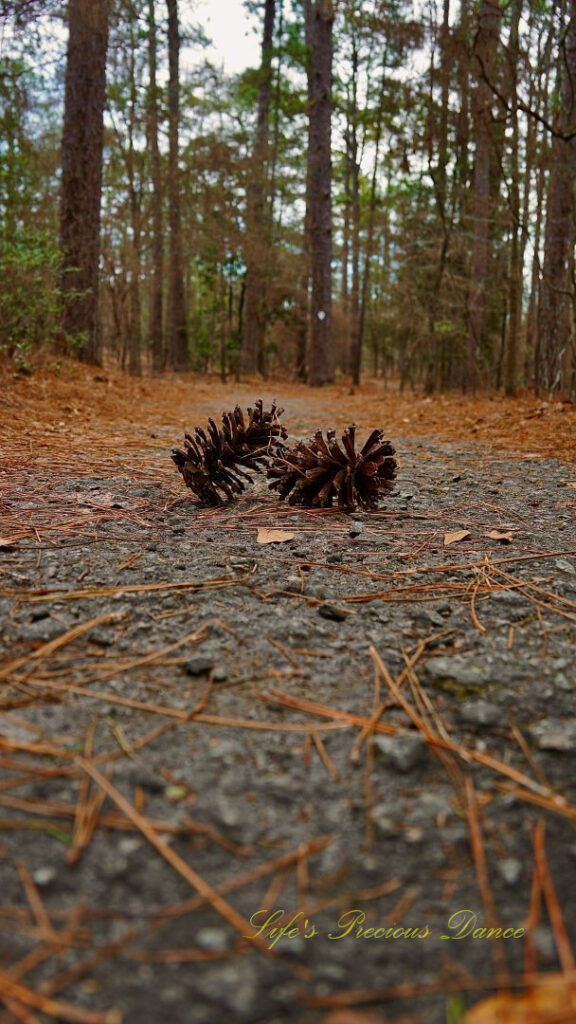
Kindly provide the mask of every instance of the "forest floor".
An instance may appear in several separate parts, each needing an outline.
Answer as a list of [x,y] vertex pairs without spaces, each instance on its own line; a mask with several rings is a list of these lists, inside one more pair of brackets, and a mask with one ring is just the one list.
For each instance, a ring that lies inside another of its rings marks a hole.
[[[58,1020],[90,1024],[211,1024],[216,1021],[309,1024],[373,1024],[387,1020],[410,1022],[576,1021],[576,667],[576,407],[532,398],[413,396],[371,381],[352,394],[345,384],[314,391],[289,382],[230,384],[182,377],[136,380],[67,363],[59,370],[0,380],[0,605],[3,652],[0,664],[0,973],[0,1023]],[[379,426],[396,447],[399,467],[395,490],[374,514],[301,510],[279,503],[260,480],[235,505],[201,509],[169,460],[185,430],[259,397],[279,400],[290,437],[357,422],[360,437]]]

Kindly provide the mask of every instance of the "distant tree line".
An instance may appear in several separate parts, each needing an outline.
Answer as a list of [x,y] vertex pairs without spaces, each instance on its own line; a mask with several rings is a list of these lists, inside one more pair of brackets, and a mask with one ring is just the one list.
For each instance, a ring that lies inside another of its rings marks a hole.
[[0,72],[0,347],[24,365],[40,345],[94,363],[110,357],[131,372],[174,370],[238,375],[283,373],[319,385],[345,374],[356,384],[366,372],[428,391],[531,387],[538,393],[576,394],[576,297],[574,255],[576,234],[576,0],[433,0],[416,8],[405,0],[245,0],[247,18],[260,25],[260,65],[232,77],[206,58],[206,36],[182,0],[0,0],[4,44]]

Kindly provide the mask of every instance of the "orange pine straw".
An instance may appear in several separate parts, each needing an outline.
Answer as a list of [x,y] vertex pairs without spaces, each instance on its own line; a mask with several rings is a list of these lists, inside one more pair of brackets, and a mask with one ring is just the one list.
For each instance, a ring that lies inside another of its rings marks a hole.
[[[199,895],[157,911],[151,920],[141,927],[130,926],[117,940],[102,947],[95,953],[61,972],[42,985],[42,990],[49,994],[53,994],[69,985],[91,971],[94,967],[113,956],[135,940],[163,926],[166,922],[201,909],[207,902],[203,896]],[[282,873],[289,870],[301,854],[301,846],[296,849],[273,860],[266,862],[219,885],[215,890],[221,895],[240,889],[274,872]],[[306,844],[308,856],[315,855],[332,842],[334,836],[326,835],[311,840]]]
[[550,789],[552,788],[533,754],[524,736],[519,728],[513,724],[511,731],[512,738],[516,741],[532,770],[542,787]]
[[[375,688],[374,709],[369,726],[362,729],[355,742],[349,757],[354,764],[359,758],[361,747],[367,736],[372,732],[374,723],[378,722],[389,704],[390,697],[383,701],[379,697],[380,674],[376,669],[374,684]],[[408,679],[410,679],[412,670],[416,665],[430,644],[453,631],[444,629],[443,631],[432,635],[419,642],[415,652],[409,657],[404,653],[405,666],[397,677],[396,682],[399,687]]]
[[[148,841],[176,872],[203,896],[217,912],[235,928],[242,937],[251,938],[253,930],[249,922],[207,883],[198,872],[179,856],[174,849],[164,842],[147,819],[137,811],[129,801],[86,759],[76,756],[76,763],[100,786],[123,813],[142,833]],[[262,952],[269,956],[270,952],[265,941],[256,935],[251,941]]]
[[255,695],[261,700],[268,703],[271,701],[287,707],[330,718],[342,723],[342,727],[347,727],[355,725],[362,726],[368,730],[373,729],[387,735],[397,735],[404,730],[377,721],[372,724],[372,719],[367,719],[363,716],[343,711],[303,698],[299,698],[283,692],[274,687],[269,687],[267,691]]
[[[417,728],[431,745],[456,753],[465,761],[475,761],[505,775],[529,789],[542,793],[543,787],[519,771],[489,755],[463,747],[453,741],[445,740],[433,733],[430,728],[422,720],[400,692],[396,684],[391,678],[378,653],[374,647],[369,647],[370,653],[373,659],[383,673],[384,677],[397,700]],[[553,792],[549,791],[545,795],[554,796]]]
[[[472,854],[483,904],[488,923],[491,928],[496,928],[500,925],[493,893],[489,879],[486,857],[474,785],[471,777],[465,778],[466,810]],[[497,939],[492,939],[492,950],[497,978],[500,983],[505,982],[508,974],[508,970],[505,956],[504,945]]]
[[[23,1024],[41,1024],[39,1018],[25,1007],[11,998],[3,994],[2,1000],[7,1008],[17,1020]],[[5,1020],[2,1024],[9,1024]],[[1,1017],[5,1017],[4,1013]]]
[[121,1024],[121,1015],[115,1010],[103,1013],[90,1011],[76,1007],[67,1002],[57,1001],[36,992],[11,979],[9,974],[0,968],[0,990],[3,999],[5,994],[23,1004],[27,1007],[31,1007],[60,1021],[69,1022],[69,1024]]
[[333,762],[329,755],[325,745],[316,729],[313,729],[311,733],[312,738],[322,762],[328,774],[333,781],[338,781],[339,777],[339,773],[335,767]]
[[531,803],[564,817],[573,822],[576,822],[576,807],[569,804],[566,798],[550,790],[550,795],[530,791],[523,788],[518,788],[507,782],[497,782],[495,784],[497,788],[509,794],[513,794],[516,799]]
[[541,904],[542,890],[539,872],[535,860],[534,863],[530,891],[530,900],[528,916],[526,922],[526,929],[524,955],[524,965],[526,973],[536,973],[538,960],[535,939],[535,932],[540,920],[541,912]]
[[59,937],[53,927],[37,888],[24,861],[16,860],[16,866],[31,909],[40,929],[42,937],[44,943],[49,944],[58,945],[60,941]]
[[224,577],[225,578],[191,581],[181,581],[177,582],[169,581],[146,584],[129,584],[89,589],[89,588],[72,591],[51,591],[47,593],[43,591],[0,591],[0,596],[15,597],[33,603],[57,602],[94,599],[121,594],[141,593],[165,591],[194,591],[206,589],[220,589],[224,587],[236,586],[244,583],[249,579],[250,573],[244,576]]
[[[37,662],[46,658],[60,648],[67,645],[81,635],[102,624],[114,620],[119,621],[123,616],[118,613],[101,615],[74,627],[38,648],[30,654],[14,660],[10,662],[0,670],[0,680],[6,679],[15,671],[31,661]],[[19,678],[17,682],[22,682],[27,678],[27,674]]]
[[[489,583],[488,574],[483,566],[484,571],[479,576],[474,585],[471,596],[470,605],[470,616],[475,627],[480,634],[486,634],[486,629],[478,618],[476,611],[476,600],[481,584],[485,584]],[[485,565],[490,561],[486,557],[484,564]]]
[[576,963],[550,871],[545,852],[545,821],[541,818],[536,825],[533,834],[533,840],[536,865],[554,936],[562,969],[565,974],[572,976],[576,968]]
[[[88,845],[93,829],[90,828],[90,817],[95,823],[95,815],[90,813],[91,807],[95,810],[95,801],[90,801],[91,782],[88,776],[81,777],[75,815],[72,844],[67,851],[66,858],[68,864],[76,864],[81,857],[83,849]],[[94,750],[94,737],[98,720],[94,720],[88,728],[85,741],[84,750],[85,757],[92,758]],[[100,798],[98,812],[101,808],[103,803],[102,791],[98,790],[95,795]]]

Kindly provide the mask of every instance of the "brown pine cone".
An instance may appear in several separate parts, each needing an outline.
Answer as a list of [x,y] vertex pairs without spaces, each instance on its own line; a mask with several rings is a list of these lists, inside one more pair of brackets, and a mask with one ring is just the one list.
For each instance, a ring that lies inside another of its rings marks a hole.
[[252,478],[246,469],[257,471],[267,467],[272,458],[279,455],[284,449],[284,440],[287,436],[286,430],[278,421],[283,411],[273,404],[270,410],[264,410],[262,400],[257,400],[252,408],[247,410],[247,419],[238,405],[232,412],[222,413],[222,428],[218,428],[214,420],[209,418],[207,431],[197,426],[191,434],[185,433],[184,450],[174,449],[171,457],[183,477],[185,483],[198,497],[203,504],[217,506],[223,503],[222,493],[230,500],[243,491]]
[[346,429],[342,437],[343,448],[335,441],[335,430],[328,430],[325,441],[321,431],[317,431],[313,439],[286,450],[274,460],[267,473],[270,488],[278,491],[281,498],[288,498],[290,504],[311,507],[331,507],[336,499],[339,509],[352,511],[358,506],[366,511],[378,508],[378,499],[392,489],[397,463],[393,457],[395,450],[389,441],[384,441],[382,430],[374,430],[358,453],[355,449],[355,425]]

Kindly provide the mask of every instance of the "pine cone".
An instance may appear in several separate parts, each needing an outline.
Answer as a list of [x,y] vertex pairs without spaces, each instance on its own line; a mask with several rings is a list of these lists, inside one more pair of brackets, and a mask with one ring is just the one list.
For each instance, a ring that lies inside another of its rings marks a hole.
[[321,431],[317,431],[313,439],[298,444],[275,459],[267,474],[271,481],[270,488],[278,490],[281,498],[288,498],[290,505],[331,507],[335,498],[340,509],[352,511],[358,506],[365,510],[377,509],[379,497],[391,489],[396,470],[395,450],[389,441],[384,441],[382,430],[374,430],[358,453],[355,449],[355,425],[346,429],[342,437],[343,450],[335,439],[335,430],[329,430],[325,442]]
[[271,459],[283,453],[286,429],[277,421],[284,410],[273,405],[269,411],[264,411],[262,400],[257,400],[252,408],[248,409],[248,422],[238,405],[233,412],[222,413],[222,428],[218,428],[214,420],[209,418],[207,431],[197,426],[192,434],[185,433],[184,450],[174,449],[171,456],[186,484],[199,498],[202,503],[214,506],[222,505],[223,501],[220,491],[231,501],[247,487],[245,481],[251,482],[252,478],[246,469],[260,470],[266,467]]

